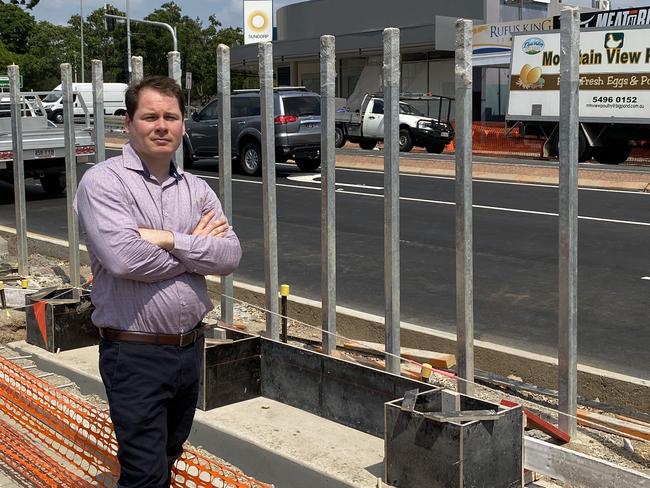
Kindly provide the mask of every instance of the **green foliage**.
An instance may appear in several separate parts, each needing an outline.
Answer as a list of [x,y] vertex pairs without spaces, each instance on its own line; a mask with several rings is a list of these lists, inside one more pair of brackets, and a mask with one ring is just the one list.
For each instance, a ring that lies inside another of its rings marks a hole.
[[36,25],[36,21],[32,15],[25,12],[16,5],[0,3],[0,41],[11,51],[18,54],[22,54],[27,51],[29,39]]
[[[67,62],[71,64],[77,81],[81,81],[80,38],[80,15],[71,16],[66,26],[55,25],[45,21],[37,22],[31,15],[12,3],[21,3],[17,0],[10,3],[0,1],[0,71],[5,72],[4,67],[13,63],[19,64],[26,90],[49,90],[60,83],[60,63]],[[193,82],[191,100],[193,105],[210,98],[216,93],[216,49],[219,44],[233,46],[244,42],[241,28],[224,28],[215,16],[211,16],[206,27],[201,21],[182,14],[182,7],[172,1],[165,3],[153,11],[145,19],[169,24],[176,28],[183,72],[191,71]],[[117,22],[114,30],[109,32],[106,28],[104,12],[125,17],[125,13],[110,4],[106,11],[102,8],[93,11],[84,21],[84,73],[86,82],[91,80],[91,59],[102,60],[105,82],[128,82],[126,26],[124,22]],[[173,49],[171,34],[167,28],[131,21],[131,39],[132,55],[143,56],[145,75],[168,74],[167,53]],[[233,74],[232,79],[233,88],[246,86],[246,78]]]
[[[39,2],[41,0],[10,0],[10,4],[23,6],[24,8],[31,9],[35,7]],[[6,3],[1,0],[0,1],[0,5]]]

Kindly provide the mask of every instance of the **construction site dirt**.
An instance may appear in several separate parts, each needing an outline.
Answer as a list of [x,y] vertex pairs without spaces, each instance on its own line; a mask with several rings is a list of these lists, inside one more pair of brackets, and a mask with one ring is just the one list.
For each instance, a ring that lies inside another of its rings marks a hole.
[[[594,424],[598,428],[590,428],[585,425],[591,413],[616,420],[624,413],[626,418],[635,417],[641,429],[647,427],[647,412],[634,412],[616,405],[599,404],[597,399],[579,405],[584,420],[578,434],[565,447],[641,472],[650,473],[650,441]],[[557,421],[557,399],[552,390],[531,387],[516,377],[489,379],[489,375],[477,385],[476,396],[484,400],[497,403],[505,399],[523,404],[525,408],[554,425]],[[66,284],[68,269],[65,261],[32,253],[30,257],[30,288],[39,288]],[[237,301],[235,305],[235,327],[252,334],[265,334],[265,313],[258,306]],[[0,310],[0,342],[2,346],[25,338],[25,312],[21,310]],[[320,333],[316,324],[308,324],[288,319],[288,341],[295,345],[315,350],[320,348]],[[354,350],[341,339],[336,355],[343,359],[379,368],[383,365],[382,355]],[[430,383],[452,390],[456,390],[456,381],[443,373],[453,372],[453,368],[440,374],[434,373],[431,377]],[[215,300],[215,309],[205,318],[208,324],[218,324],[219,312],[218,300]],[[538,430],[528,430],[528,435],[544,440],[552,441],[548,435]],[[81,268],[82,282],[90,276],[90,270],[86,265]],[[94,396],[89,399],[104,408],[106,403]],[[413,366],[410,370],[411,375],[417,375],[419,370]],[[13,261],[11,256],[4,261]],[[409,373],[408,367],[404,375]],[[291,318],[291,309],[288,314]]]

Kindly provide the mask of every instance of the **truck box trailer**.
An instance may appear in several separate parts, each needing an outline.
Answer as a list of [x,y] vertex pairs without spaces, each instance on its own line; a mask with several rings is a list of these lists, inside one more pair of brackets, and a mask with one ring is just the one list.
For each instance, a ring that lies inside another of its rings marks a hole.
[[[609,27],[584,30],[580,33],[579,150],[579,161],[586,161],[592,157],[600,163],[617,164],[625,162],[637,141],[650,141],[650,25],[631,27]],[[560,31],[550,31],[542,33],[513,35],[510,88],[506,120],[524,125],[526,133],[538,133],[547,139],[543,148],[546,155],[553,157],[558,155],[558,124],[560,112]]]

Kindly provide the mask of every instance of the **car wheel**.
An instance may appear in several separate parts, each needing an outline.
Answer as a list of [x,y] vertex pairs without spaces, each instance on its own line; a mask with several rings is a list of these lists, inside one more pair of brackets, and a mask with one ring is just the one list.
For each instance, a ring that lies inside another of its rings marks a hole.
[[346,138],[342,128],[336,126],[335,131],[335,146],[336,148],[340,148],[344,146],[346,142]]
[[65,178],[63,173],[59,173],[55,174],[48,174],[42,177],[40,180],[41,185],[45,192],[52,196],[56,196],[60,195],[64,191],[66,187],[66,183]]
[[320,159],[296,158],[296,164],[301,171],[306,172],[313,172],[319,168],[321,164]]
[[58,124],[62,124],[64,121],[63,112],[61,111],[56,111],[53,116],[54,122]]
[[376,140],[368,139],[363,139],[365,140],[360,140],[358,144],[359,144],[360,148],[366,150],[370,150],[374,149],[377,143],[377,141]]
[[254,141],[251,141],[244,144],[240,153],[240,165],[242,170],[246,175],[253,176],[260,175],[262,171],[262,157],[260,144]]
[[593,158],[601,164],[606,164],[617,165],[625,162],[631,153],[632,147],[625,144],[618,143],[621,145],[615,145],[603,147],[593,147],[592,152]]
[[408,129],[400,129],[399,134],[399,148],[400,152],[410,152],[413,147],[413,139],[411,134]]
[[445,147],[445,143],[435,143],[427,146],[426,147],[426,151],[429,153],[433,153],[440,154],[444,151]]

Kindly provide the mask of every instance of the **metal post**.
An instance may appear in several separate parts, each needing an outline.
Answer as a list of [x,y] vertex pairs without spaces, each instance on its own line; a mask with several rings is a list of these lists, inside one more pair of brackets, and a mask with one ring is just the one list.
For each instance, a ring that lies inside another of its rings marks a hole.
[[74,287],[80,287],[80,268],[79,235],[77,216],[73,208],[73,203],[77,187],[76,145],[75,140],[72,83],[72,72],[70,63],[61,63],[61,72],[62,97],[64,108],[64,130],[66,169],[66,181],[68,236],[69,250],[70,284]]
[[259,66],[261,113],[263,188],[264,242],[265,293],[266,315],[266,330],[268,338],[279,340],[278,302],[278,267],[277,244],[277,229],[275,165],[274,108],[273,77],[273,55],[271,42],[260,43],[258,52]]
[[[169,77],[175,80],[179,87],[182,87],[181,74],[181,57],[180,52],[176,51],[172,51],[168,53],[168,69]],[[177,149],[175,155],[175,162],[178,167],[182,169],[183,167],[183,145],[181,144]]]
[[132,80],[131,49],[131,40],[130,21],[129,4],[129,0],[126,0],[126,19],[127,41],[127,53],[128,75],[128,79],[130,83]]
[[10,86],[11,104],[11,117],[14,185],[16,230],[18,261],[18,273],[22,276],[29,274],[28,267],[28,251],[26,221],[26,205],[23,148],[22,123],[21,113],[22,99],[20,93],[20,78],[19,67],[16,65],[9,65],[8,72]]
[[287,284],[283,284],[280,286],[281,304],[281,340],[284,344],[288,342],[288,298],[290,291],[290,286]]
[[81,82],[83,83],[85,82],[85,78],[84,49],[84,25],[83,4],[83,0],[80,0],[80,45],[81,67]]
[[335,181],[335,88],[336,77],[335,64],[335,36],[323,35],[320,40],[321,114],[321,216],[321,283],[322,317],[322,335],[323,353],[332,354],[336,348],[336,270]]
[[[228,221],[232,226],[232,160],[231,137],[231,99],[230,70],[230,48],[220,43],[217,48],[217,81],[218,115],[219,189],[221,202],[224,214]],[[230,297],[234,296],[233,276],[221,276],[221,320],[227,324],[232,324],[234,316],[233,311],[233,301]]]
[[458,19],[456,23],[455,63],[456,137],[456,151],[455,155],[456,169],[456,304],[458,391],[470,395],[474,393],[474,348],[473,291],[473,240],[472,217],[472,47],[472,20]]
[[91,60],[92,68],[93,100],[94,126],[94,138],[96,162],[100,162],[106,160],[105,151],[105,124],[104,117],[105,113],[104,109],[103,76],[103,65],[101,60]]
[[386,370],[396,374],[400,374],[400,323],[401,319],[400,306],[400,261],[399,164],[399,112],[400,68],[400,30],[396,28],[386,28],[383,33],[384,58],[383,65],[384,107],[385,114],[384,123],[384,260],[385,326]]
[[143,78],[143,60],[142,56],[131,56],[132,75],[131,82],[134,84],[139,83]]
[[577,395],[577,285],[578,261],[577,250],[578,228],[578,149],[579,127],[578,123],[579,99],[579,12],[576,8],[561,12],[560,105],[559,138],[559,323],[558,365],[559,369],[559,427],[573,437],[576,432]]

